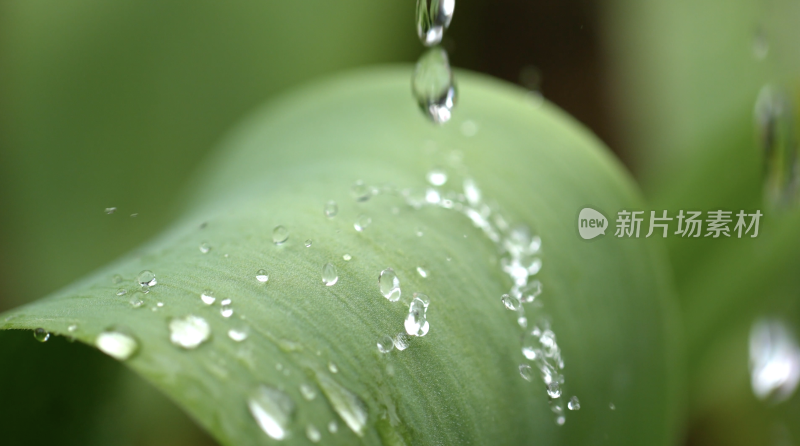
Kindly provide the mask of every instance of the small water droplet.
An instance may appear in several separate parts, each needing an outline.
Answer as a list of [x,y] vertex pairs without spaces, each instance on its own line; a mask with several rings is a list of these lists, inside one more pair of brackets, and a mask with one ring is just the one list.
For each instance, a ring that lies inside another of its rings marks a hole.
[[134,296],[130,298],[129,302],[132,307],[136,309],[137,308],[142,308],[144,304],[143,300],[135,296]]
[[211,305],[215,302],[216,298],[214,295],[213,291],[209,289],[207,289],[202,292],[200,297],[201,297],[202,302],[207,305]]
[[387,268],[380,272],[378,281],[381,294],[388,300],[391,302],[395,302],[399,300],[401,296],[401,292],[399,279],[392,268]]
[[401,332],[396,335],[394,339],[394,344],[398,351],[402,351],[408,348],[410,343],[410,339],[405,333]]
[[520,300],[514,296],[507,294],[503,294],[501,299],[505,307],[510,310],[515,311],[519,310],[520,306]]
[[359,216],[354,224],[354,229],[355,227],[356,231],[361,232],[365,230],[371,224],[372,220],[370,217],[364,214],[359,215]]
[[274,244],[279,245],[283,244],[288,240],[289,236],[289,231],[283,225],[277,225],[273,230],[272,238]]
[[560,426],[564,425],[565,423],[565,416],[561,415],[556,417],[556,423]]
[[354,198],[359,202],[368,201],[372,194],[370,187],[366,185],[363,181],[359,180],[352,185],[351,189],[351,193]]
[[322,279],[323,283],[327,286],[332,286],[336,284],[338,280],[338,273],[336,267],[330,263],[326,263],[322,269]]
[[314,400],[317,394],[316,389],[313,387],[307,384],[301,384],[300,387],[300,392],[304,399],[308,401]]
[[266,270],[264,269],[259,269],[256,274],[256,280],[262,283],[266,283],[269,279],[269,276]]
[[248,333],[246,329],[229,329],[227,334],[230,339],[236,342],[242,342],[248,338]]
[[78,329],[78,325],[74,324],[68,326],[68,331],[70,332],[74,332]]
[[419,237],[423,237],[424,233],[422,229],[421,228],[417,228],[415,234]]
[[525,328],[527,328],[528,322],[527,318],[523,316],[519,316],[517,320],[519,326],[524,329]]
[[135,218],[138,217],[139,214],[138,213],[134,213],[130,215],[131,218]]
[[232,304],[232,300],[229,298],[223,300],[219,303],[223,306],[227,306]]
[[105,213],[110,215],[114,213],[117,209],[116,207],[107,207],[109,208],[105,208]]
[[387,353],[391,352],[394,348],[394,342],[392,338],[388,335],[384,335],[378,340],[377,345],[379,352],[383,353]]
[[478,130],[478,126],[474,121],[470,120],[466,120],[460,125],[460,130],[463,135],[467,137],[472,137],[476,135]]
[[414,336],[425,336],[429,330],[429,324],[426,317],[427,306],[425,305],[424,301],[417,297],[415,297],[412,301],[409,307],[409,312],[404,322],[404,326],[408,334]]
[[572,396],[568,403],[568,409],[571,410],[575,411],[580,410],[580,404],[579,400],[576,396]]
[[304,243],[305,247],[310,247],[312,246],[312,242],[314,242],[310,239],[307,239]]
[[441,168],[434,168],[428,172],[426,176],[428,181],[432,185],[437,186],[441,186],[445,184],[448,180],[448,176],[445,170]]
[[338,373],[338,367],[333,362],[329,362],[328,364],[328,368],[330,372],[335,374]]
[[157,280],[155,275],[152,271],[146,270],[142,270],[137,277],[138,283],[143,287],[151,287],[157,285]]
[[122,361],[126,360],[132,356],[137,352],[139,346],[137,341],[133,336],[116,330],[110,329],[99,334],[95,341],[95,344],[99,350],[116,359]]
[[429,273],[428,272],[428,271],[418,266],[416,269],[419,275],[423,278],[427,278]]
[[112,284],[117,285],[123,282],[124,279],[123,278],[120,274],[114,274],[112,277]]
[[417,0],[416,11],[416,26],[418,37],[425,46],[432,46],[441,42],[444,32],[449,26],[453,16],[455,5],[455,0]]
[[150,291],[150,286],[146,285],[141,285],[140,290],[141,293],[144,294],[148,294]]
[[616,408],[614,404],[613,403],[609,403],[609,409],[613,411],[617,409]]
[[187,349],[193,349],[209,339],[211,334],[211,329],[206,320],[200,317],[191,315],[181,318],[175,318],[171,319],[169,324],[170,336],[170,341],[175,345]]
[[231,317],[233,315],[234,311],[231,306],[227,305],[223,305],[220,310],[220,315],[221,313],[222,317],[227,318]]
[[430,204],[434,205],[438,205],[441,201],[441,196],[437,189],[431,188],[427,188],[425,195],[425,201]]
[[350,261],[352,258],[353,257],[349,254],[344,254],[343,256],[343,260],[348,261]]
[[157,307],[160,308],[164,306],[164,303],[162,302],[157,302]]
[[123,296],[127,294],[127,290],[123,288],[119,288],[116,293],[117,296]]
[[263,432],[275,440],[282,440],[288,436],[289,432],[289,426],[293,418],[295,406],[294,403],[288,395],[277,389],[263,385],[259,385],[250,395],[248,399],[248,407],[252,415]]
[[199,247],[200,252],[204,254],[206,254],[211,251],[211,246],[206,242],[202,242]]
[[321,439],[321,434],[317,428],[311,424],[306,425],[306,435],[309,440],[313,443],[318,443]]
[[434,122],[440,124],[449,121],[457,98],[457,91],[455,86],[452,72],[446,51],[439,47],[428,49],[421,57],[415,67],[412,80],[412,92],[421,110]]
[[562,392],[560,386],[559,382],[555,381],[553,381],[547,384],[547,392],[549,397],[554,399],[560,397]]
[[325,214],[328,218],[332,218],[335,217],[338,213],[338,205],[335,201],[331,200],[330,200],[325,204],[324,208],[324,212]]
[[522,378],[528,381],[533,381],[534,377],[534,373],[530,365],[524,364],[523,364],[519,366],[519,371]]
[[33,335],[36,340],[40,342],[44,342],[48,341],[50,337],[50,333],[45,330],[46,329],[41,328],[37,328],[33,331]]
[[472,206],[476,206],[480,204],[482,194],[475,181],[471,178],[464,178],[463,185],[464,195],[468,202]]
[[322,373],[317,373],[317,379],[318,383],[331,405],[337,413],[353,432],[359,436],[363,436],[368,419],[368,415],[366,407],[362,400],[355,394],[341,385],[331,377]]
[[338,426],[335,420],[328,423],[328,431],[333,434],[338,432]]

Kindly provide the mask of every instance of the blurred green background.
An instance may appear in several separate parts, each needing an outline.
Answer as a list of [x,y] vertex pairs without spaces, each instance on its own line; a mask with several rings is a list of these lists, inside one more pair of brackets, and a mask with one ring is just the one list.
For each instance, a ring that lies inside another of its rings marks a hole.
[[[119,1],[76,0],[65,2],[2,0],[0,4],[0,303],[0,311],[37,299],[83,276],[155,235],[180,213],[186,180],[228,129],[260,103],[292,87],[346,68],[383,63],[412,63],[422,51],[413,29],[414,1],[310,0],[301,2]],[[753,322],[764,316],[778,317],[800,334],[800,219],[794,199],[779,207],[763,200],[763,151],[753,116],[757,96],[765,84],[775,85],[793,105],[800,99],[800,2],[789,0],[654,0],[566,1],[498,0],[460,3],[444,43],[455,66],[484,72],[538,91],[588,126],[616,152],[641,184],[653,210],[762,210],[765,214],[758,239],[688,240],[672,235],[667,241],[683,314],[687,351],[685,444],[784,445],[800,443],[800,398],[796,395],[777,405],[756,400],[749,386],[747,339]],[[6,444],[194,444],[213,443],[170,403],[121,366],[86,348],[59,339],[38,346],[27,333],[0,333],[0,381],[16,384],[0,386],[0,423]],[[796,114],[788,120],[791,134],[798,124]],[[74,415],[86,411],[97,414],[91,418]],[[786,150],[797,152],[795,137]],[[112,216],[104,213],[106,207],[118,208]]]

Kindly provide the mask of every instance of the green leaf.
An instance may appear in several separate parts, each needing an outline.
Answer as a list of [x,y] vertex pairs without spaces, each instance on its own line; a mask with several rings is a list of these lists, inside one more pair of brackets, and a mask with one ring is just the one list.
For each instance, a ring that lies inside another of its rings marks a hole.
[[[469,73],[459,73],[460,103],[453,122],[439,128],[425,121],[414,105],[409,90],[410,68],[363,71],[291,94],[253,116],[235,132],[198,175],[183,218],[151,243],[55,295],[2,315],[3,329],[33,329],[38,327],[94,345],[99,334],[112,329],[134,336],[140,348],[125,363],[166,393],[225,445],[271,444],[247,408],[254,391],[288,416],[288,443],[305,443],[308,424],[320,431],[324,444],[594,444],[673,444],[677,423],[681,368],[671,286],[662,249],[650,239],[617,239],[609,234],[590,241],[581,240],[575,227],[579,210],[588,205],[607,214],[642,204],[631,182],[596,139],[549,104],[541,104],[521,90]],[[506,310],[500,299],[513,285],[501,268],[503,252],[461,212],[433,206],[410,207],[402,189],[425,190],[425,173],[437,165],[450,172],[442,193],[460,193],[462,179],[473,178],[481,188],[483,199],[511,223],[528,225],[541,237],[544,293],[525,309],[531,325],[550,321],[565,363],[563,392],[556,405],[578,395],[582,409],[566,413],[566,425],[558,426],[538,371],[531,383],[521,378],[518,365],[528,363],[521,353],[518,313]],[[411,339],[408,349],[381,354],[375,345],[384,336],[403,332],[410,299],[415,291],[430,296],[428,335]],[[170,320],[190,315],[202,317],[211,329],[210,339],[191,350],[170,343]],[[403,293],[399,302],[390,302],[379,293],[378,273],[389,266],[397,272]],[[349,190],[358,179],[381,192],[358,203]],[[146,295],[138,292],[137,276],[143,269],[154,272],[158,281]],[[327,262],[337,267],[338,281],[330,287],[322,282],[322,268]],[[287,227],[290,236],[284,244],[273,244],[273,227]],[[330,219],[322,212],[328,199],[338,202],[339,213]],[[230,328],[249,332],[247,339],[238,343],[227,335]],[[372,222],[361,232],[353,226],[362,213]],[[311,386],[318,396],[309,401],[302,396],[301,385]],[[212,289],[217,302],[206,306],[199,295]],[[219,301],[230,298],[233,314],[225,318]],[[260,268],[270,273],[266,284],[255,278]],[[337,421],[338,433],[330,434],[325,426]],[[145,305],[133,309],[130,298],[141,299]],[[111,283],[115,273],[123,276],[123,285]]]

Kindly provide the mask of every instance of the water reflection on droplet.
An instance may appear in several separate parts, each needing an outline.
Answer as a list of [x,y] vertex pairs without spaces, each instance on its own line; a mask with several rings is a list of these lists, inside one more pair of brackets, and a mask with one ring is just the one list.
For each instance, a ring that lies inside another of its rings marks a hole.
[[211,305],[215,302],[216,298],[214,295],[213,291],[209,289],[207,289],[202,292],[200,296],[203,303],[207,305]]
[[119,296],[123,296],[127,294],[127,290],[123,288],[121,288],[117,290],[116,295]]
[[201,317],[191,315],[181,318],[174,318],[169,322],[170,340],[174,345],[187,349],[193,349],[209,339],[211,334],[211,329],[206,320]]
[[314,242],[310,239],[307,239],[304,243],[305,247],[310,247],[312,246],[312,242]]
[[457,97],[457,92],[447,54],[444,49],[437,47],[428,50],[421,56],[415,67],[412,80],[412,92],[421,110],[435,123],[444,123],[450,120]]
[[289,237],[289,233],[288,229],[281,225],[280,225],[273,228],[272,239],[274,244],[279,245],[285,243]]
[[134,355],[138,349],[138,343],[134,336],[112,329],[100,333],[96,339],[95,344],[99,350],[118,360],[124,361]]
[[500,297],[502,302],[506,308],[513,311],[517,311],[520,306],[520,301],[514,296],[508,294],[504,294]]
[[138,283],[143,287],[151,287],[157,285],[157,280],[155,274],[151,271],[145,270],[140,272],[137,278]]
[[322,279],[323,283],[327,286],[332,286],[336,284],[338,280],[338,273],[336,267],[330,263],[326,263],[322,269]]
[[399,279],[392,268],[387,268],[380,272],[378,280],[379,288],[382,295],[391,302],[395,302],[399,300],[401,296],[401,292]]
[[263,385],[259,385],[249,396],[247,404],[252,415],[263,432],[275,440],[284,440],[289,434],[289,427],[294,415],[295,405],[291,398],[283,392],[277,389]]
[[421,42],[426,46],[432,46],[441,42],[444,32],[449,26],[454,13],[455,4],[455,0],[417,0],[416,11],[416,27],[418,36]]
[[776,403],[784,401],[791,397],[794,393],[800,380],[800,348],[793,332],[785,323],[778,319],[762,319],[755,322],[751,329],[749,343],[751,386],[756,397],[762,400],[770,400]]
[[429,330],[429,325],[426,314],[427,308],[423,300],[416,296],[412,301],[409,307],[409,312],[404,322],[404,326],[407,334],[414,336],[425,336]]
[[335,374],[338,373],[338,368],[335,363],[331,362],[328,363],[328,368],[330,372]]

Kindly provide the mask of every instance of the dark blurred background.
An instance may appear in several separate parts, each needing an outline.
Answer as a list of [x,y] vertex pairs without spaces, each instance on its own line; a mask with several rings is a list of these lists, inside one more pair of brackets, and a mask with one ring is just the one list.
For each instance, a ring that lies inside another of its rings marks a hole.
[[[180,212],[186,179],[234,124],[271,97],[306,82],[350,68],[383,63],[413,63],[422,50],[414,31],[414,1],[316,0],[292,2],[145,0],[99,1],[0,0],[0,311],[44,296],[107,263],[158,233]],[[494,0],[458,2],[453,23],[443,43],[456,67],[482,72],[536,91],[571,114],[601,138],[640,183],[653,209],[760,207],[762,167],[752,109],[759,91],[767,83],[781,86],[795,102],[800,71],[800,2],[793,0],[633,0],[587,1]],[[778,406],[761,403],[750,393],[747,370],[747,331],[758,315],[777,312],[798,323],[797,298],[800,243],[791,211],[773,223],[783,238],[769,242],[773,250],[746,245],[668,242],[687,329],[687,444],[795,444],[799,439],[800,403],[796,396]],[[129,444],[203,444],[211,441],[157,392],[132,392],[140,379],[90,349],[58,340],[36,346],[28,333],[0,333],[0,382],[20,382],[19,386],[0,385],[0,425],[10,443],[110,444],[108,438],[129,438]],[[761,249],[758,262],[768,266],[753,272],[753,249]],[[145,432],[134,428],[144,416],[152,428]]]

